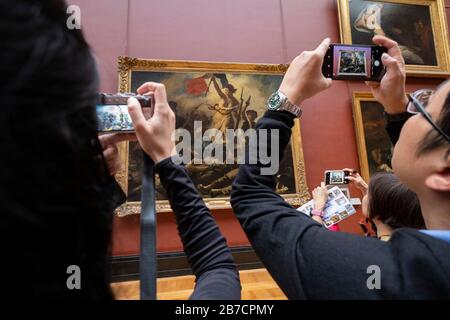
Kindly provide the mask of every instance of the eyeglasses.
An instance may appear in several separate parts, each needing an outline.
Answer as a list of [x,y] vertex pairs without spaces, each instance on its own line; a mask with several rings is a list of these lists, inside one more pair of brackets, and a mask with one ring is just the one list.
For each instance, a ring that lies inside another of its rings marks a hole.
[[421,113],[425,118],[439,134],[443,136],[446,140],[450,142],[450,137],[440,128],[437,125],[433,120],[430,114],[426,111],[426,107],[427,107],[431,97],[435,91],[428,89],[423,89],[415,92],[411,94],[408,94],[409,103],[407,107],[407,112],[412,114],[416,114]]

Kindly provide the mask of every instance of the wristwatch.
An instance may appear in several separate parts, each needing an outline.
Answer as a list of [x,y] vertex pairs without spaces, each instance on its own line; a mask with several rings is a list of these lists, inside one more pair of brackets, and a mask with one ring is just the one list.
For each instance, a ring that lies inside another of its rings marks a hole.
[[269,110],[276,111],[285,111],[289,112],[297,117],[301,117],[302,111],[300,107],[290,102],[287,97],[284,93],[278,90],[279,91],[277,91],[271,95],[267,102],[267,107]]

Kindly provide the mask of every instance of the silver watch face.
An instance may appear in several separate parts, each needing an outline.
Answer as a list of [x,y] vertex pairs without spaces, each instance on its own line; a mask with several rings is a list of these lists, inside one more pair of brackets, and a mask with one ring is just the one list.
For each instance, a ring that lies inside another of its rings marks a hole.
[[269,110],[279,110],[277,109],[281,106],[283,99],[282,95],[278,92],[276,92],[271,95],[267,102],[267,106]]

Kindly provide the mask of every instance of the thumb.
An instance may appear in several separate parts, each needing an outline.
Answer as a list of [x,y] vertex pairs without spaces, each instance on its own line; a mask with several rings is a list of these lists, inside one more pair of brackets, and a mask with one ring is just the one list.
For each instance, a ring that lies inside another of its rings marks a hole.
[[315,50],[322,58],[325,56],[329,48],[331,42],[330,38],[327,38],[323,40]]
[[332,83],[332,79],[330,78],[325,78],[325,82],[324,80],[325,86],[327,89],[331,87]]
[[141,106],[138,100],[133,97],[132,97],[128,99],[128,110],[136,132],[141,132],[147,129],[147,123],[143,113],[142,110]]

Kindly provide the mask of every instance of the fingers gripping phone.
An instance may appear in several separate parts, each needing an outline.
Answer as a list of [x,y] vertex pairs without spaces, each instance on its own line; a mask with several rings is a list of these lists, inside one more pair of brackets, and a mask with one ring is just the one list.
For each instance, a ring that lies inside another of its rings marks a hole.
[[387,52],[387,48],[380,46],[335,44],[331,44],[325,56],[322,71],[325,77],[335,80],[348,80],[371,81],[380,81],[385,72],[385,68],[381,60],[382,54]]
[[347,178],[348,177],[350,173],[348,171],[338,170],[326,170],[324,174],[324,181],[326,185],[335,185],[348,184],[349,182]]
[[145,119],[150,119],[152,108],[154,104],[154,99],[153,95],[144,96],[136,95],[132,93],[115,94],[99,93],[97,99],[96,111],[98,122],[98,131],[104,133],[108,132],[109,133],[119,132],[124,133],[131,133],[135,132],[131,118],[128,112],[127,100],[131,97],[135,97],[140,102]]

